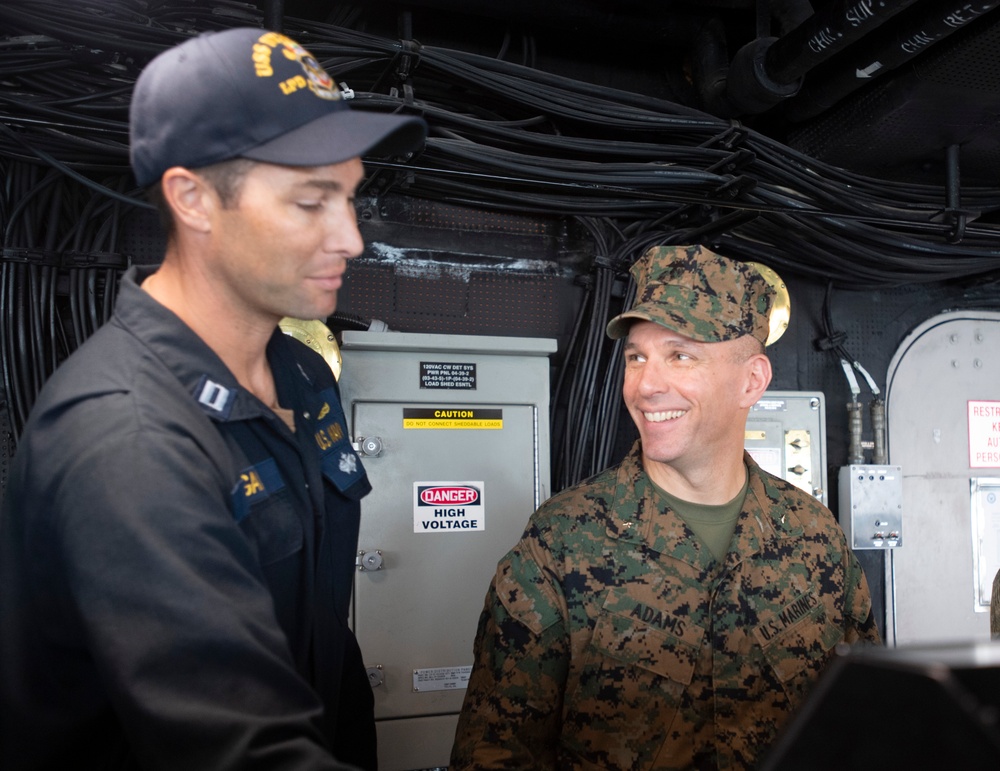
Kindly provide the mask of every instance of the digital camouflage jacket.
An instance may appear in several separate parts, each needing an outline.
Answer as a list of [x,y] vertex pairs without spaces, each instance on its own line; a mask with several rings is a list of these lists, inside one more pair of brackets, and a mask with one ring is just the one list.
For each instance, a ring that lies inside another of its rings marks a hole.
[[637,771],[644,769],[741,769],[754,767],[842,642],[880,641],[865,577],[832,513],[809,495],[760,469],[747,454],[750,483],[725,564],[716,561],[672,509],[657,510],[655,491],[642,468],[639,442],[621,464],[551,498],[532,516],[520,541],[499,563],[479,624],[473,669],[459,723],[451,763],[452,769],[591,769]]

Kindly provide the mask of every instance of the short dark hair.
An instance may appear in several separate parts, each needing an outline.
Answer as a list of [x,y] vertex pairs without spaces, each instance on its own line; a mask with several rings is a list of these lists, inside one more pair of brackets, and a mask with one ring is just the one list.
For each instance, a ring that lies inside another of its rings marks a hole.
[[734,348],[733,357],[733,362],[740,363],[749,359],[755,355],[762,354],[766,354],[766,349],[764,343],[751,335],[747,334],[736,338],[737,344]]
[[[259,162],[243,158],[235,158],[192,170],[207,181],[217,194],[223,208],[230,208],[238,201],[246,175]],[[173,235],[175,228],[173,213],[166,201],[162,188],[162,181],[158,181],[147,190],[147,198],[157,210],[161,226],[168,237]]]

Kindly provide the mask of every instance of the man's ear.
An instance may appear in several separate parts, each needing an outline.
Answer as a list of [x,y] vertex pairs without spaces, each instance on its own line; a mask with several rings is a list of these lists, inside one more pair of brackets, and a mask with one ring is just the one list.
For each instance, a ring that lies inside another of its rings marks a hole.
[[167,169],[162,176],[161,182],[164,199],[172,211],[176,225],[201,233],[208,233],[211,229],[212,215],[217,203],[214,191],[204,178],[189,169],[177,166]]
[[748,408],[757,403],[767,389],[771,381],[773,372],[770,360],[765,354],[753,354],[745,363],[746,369],[745,388],[741,402],[741,406]]

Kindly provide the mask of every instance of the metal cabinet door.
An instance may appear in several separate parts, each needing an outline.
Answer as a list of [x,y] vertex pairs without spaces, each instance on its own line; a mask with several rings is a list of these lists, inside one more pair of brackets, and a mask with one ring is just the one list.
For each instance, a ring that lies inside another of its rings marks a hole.
[[[404,408],[421,408],[427,405],[377,402],[354,402],[353,436],[379,439],[380,455],[363,459],[374,489],[363,501],[359,550],[363,552],[355,586],[354,627],[371,676],[375,680],[376,717],[380,719],[459,712],[464,694],[478,620],[497,561],[515,544],[536,504],[539,486],[536,453],[536,408],[531,405],[475,405],[475,409],[501,410],[502,429],[403,428]],[[482,488],[480,531],[427,529],[415,524],[415,483],[474,483]]]

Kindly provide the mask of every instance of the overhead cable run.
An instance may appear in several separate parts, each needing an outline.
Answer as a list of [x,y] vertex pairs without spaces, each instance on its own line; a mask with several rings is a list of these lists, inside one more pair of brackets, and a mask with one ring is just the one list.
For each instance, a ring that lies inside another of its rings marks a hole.
[[[367,159],[370,176],[393,181],[384,191],[496,211],[566,217],[594,236],[593,303],[579,337],[590,340],[626,298],[616,287],[645,247],[656,243],[698,241],[729,255],[844,288],[875,288],[992,276],[1000,263],[1000,228],[982,216],[1000,209],[1000,188],[961,188],[963,227],[958,239],[954,225],[955,192],[942,186],[886,182],[820,163],[740,124],[646,95],[583,82],[491,57],[403,40],[388,39],[331,24],[284,16],[282,30],[306,46],[336,78],[357,109],[409,112],[425,116],[432,130],[425,150],[413,159]],[[0,163],[6,181],[0,196],[3,256],[4,388],[18,396],[18,422],[48,369],[99,324],[113,297],[113,277],[131,258],[117,252],[122,219],[145,204],[128,171],[127,112],[132,87],[144,64],[156,53],[202,31],[237,26],[263,26],[263,14],[252,5],[233,1],[143,0],[4,0],[0,14]],[[567,357],[579,371],[615,386],[610,350],[596,363],[581,349]],[[565,382],[564,388],[594,416],[614,401],[600,388]],[[10,337],[25,319],[31,336],[47,334],[46,318],[58,319],[56,337],[30,341]],[[570,440],[566,448],[567,479],[589,463],[579,460],[581,443]]]
[[[285,32],[305,44],[340,81],[349,84],[358,109],[419,111],[429,120],[433,131],[424,154],[407,165],[406,194],[495,209],[652,222],[682,211],[708,225],[733,211],[743,213],[741,226],[725,230],[725,249],[731,256],[774,263],[783,270],[854,287],[879,287],[973,276],[993,271],[1000,253],[1000,228],[974,218],[1000,208],[1000,190],[969,187],[962,191],[963,209],[974,214],[958,244],[942,218],[949,205],[947,187],[885,182],[824,165],[736,123],[643,95],[594,85],[480,55],[392,40],[318,22],[285,18]],[[156,52],[203,29],[262,23],[261,15],[243,3],[194,4],[180,0],[151,4],[130,0],[95,0],[70,6],[56,0],[7,0],[0,9],[0,65],[5,75],[0,88],[0,154],[8,160],[63,163],[70,170],[127,173],[127,107],[130,87],[145,61]]]

